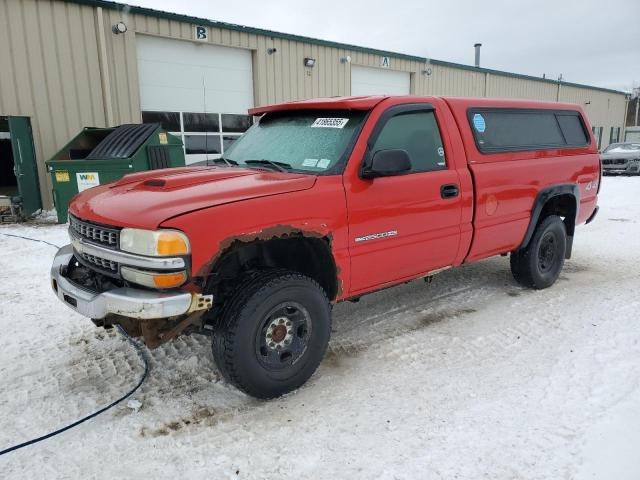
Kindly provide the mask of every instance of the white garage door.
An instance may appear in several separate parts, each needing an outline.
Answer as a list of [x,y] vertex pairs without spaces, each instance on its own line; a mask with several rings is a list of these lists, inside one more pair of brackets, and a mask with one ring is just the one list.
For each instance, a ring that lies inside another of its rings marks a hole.
[[394,95],[410,95],[410,73],[380,68],[375,68],[351,65],[351,95],[377,95],[381,94]]
[[251,118],[247,114],[247,109],[253,107],[253,81],[250,50],[246,50],[145,36],[136,36],[142,114],[144,123],[159,122],[172,133],[182,137],[185,147],[187,164],[219,157],[232,142],[251,125]]

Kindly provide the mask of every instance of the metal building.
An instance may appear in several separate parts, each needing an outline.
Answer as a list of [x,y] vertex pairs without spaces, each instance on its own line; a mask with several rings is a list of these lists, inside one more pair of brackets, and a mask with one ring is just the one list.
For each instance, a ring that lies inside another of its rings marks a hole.
[[[251,124],[246,108],[282,101],[334,95],[398,94],[513,97],[578,103],[585,108],[601,148],[622,137],[626,100],[623,92],[360,47],[97,0],[0,0],[0,131],[13,117],[27,117],[31,124],[39,181],[19,172],[24,183],[39,186],[44,209],[52,206],[51,185],[43,163],[84,126],[105,126],[144,121],[161,121],[168,130],[182,137],[185,144],[188,164],[220,153]],[[10,132],[0,132],[0,154],[3,142],[12,136]]]

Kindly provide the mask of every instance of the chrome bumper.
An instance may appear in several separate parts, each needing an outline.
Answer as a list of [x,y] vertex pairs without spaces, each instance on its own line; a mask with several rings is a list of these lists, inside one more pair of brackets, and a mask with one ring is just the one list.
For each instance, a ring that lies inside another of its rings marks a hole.
[[115,289],[100,293],[87,290],[80,288],[63,276],[62,270],[68,266],[74,254],[73,245],[66,245],[59,250],[55,256],[51,270],[52,287],[58,298],[66,305],[82,315],[95,319],[101,319],[110,314],[115,314],[138,319],[158,319],[181,315],[196,310],[202,309],[202,297],[206,297],[208,307],[211,307],[211,297],[197,295],[185,292],[175,293],[165,293],[125,287]]

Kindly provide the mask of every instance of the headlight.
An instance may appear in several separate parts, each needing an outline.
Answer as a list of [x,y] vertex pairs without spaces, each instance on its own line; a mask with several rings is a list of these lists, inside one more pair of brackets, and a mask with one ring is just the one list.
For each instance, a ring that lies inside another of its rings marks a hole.
[[158,230],[154,231],[129,228],[124,228],[120,233],[120,249],[127,252],[149,256],[166,256],[185,255],[190,253],[190,247],[188,237],[183,233],[176,230]]

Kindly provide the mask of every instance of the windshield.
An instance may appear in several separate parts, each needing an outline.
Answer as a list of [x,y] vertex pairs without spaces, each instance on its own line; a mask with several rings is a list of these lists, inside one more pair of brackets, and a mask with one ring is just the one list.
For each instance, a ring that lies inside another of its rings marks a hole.
[[623,143],[621,144],[613,144],[607,147],[604,151],[604,153],[620,153],[636,151],[640,151],[640,143]]
[[331,173],[341,166],[345,158],[350,152],[351,141],[359,131],[367,112],[361,111],[335,110],[331,111],[313,110],[279,112],[267,113],[225,152],[224,159],[233,164],[264,168],[314,173]]

